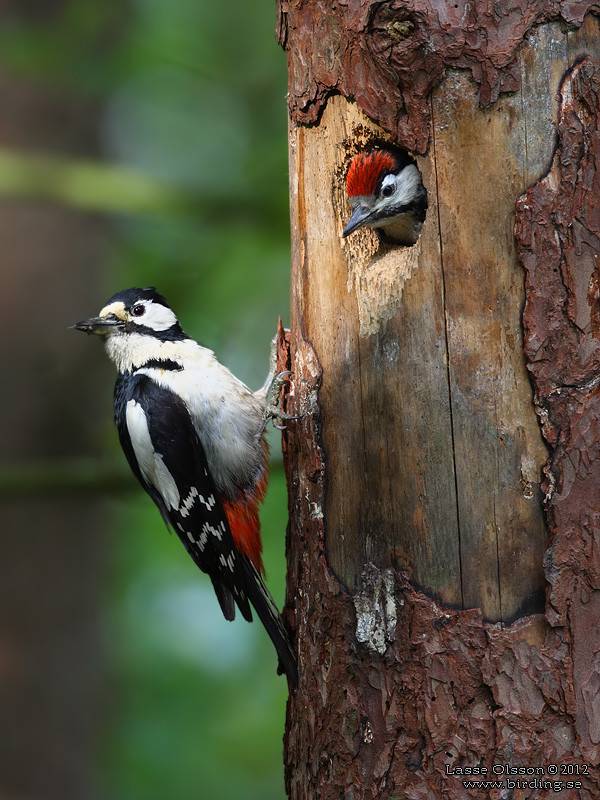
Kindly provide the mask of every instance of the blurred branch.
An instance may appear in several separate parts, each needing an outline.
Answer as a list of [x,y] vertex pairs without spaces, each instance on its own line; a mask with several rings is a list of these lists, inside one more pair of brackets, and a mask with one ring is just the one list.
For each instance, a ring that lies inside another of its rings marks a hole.
[[33,462],[0,467],[0,500],[16,499],[25,496],[63,495],[78,492],[95,495],[128,492],[138,488],[137,482],[122,459],[64,459]]
[[240,218],[261,219],[272,218],[273,211],[268,194],[240,190],[233,209],[230,193],[221,195],[213,193],[207,196],[159,179],[139,170],[103,162],[16,151],[0,147],[0,198],[44,200],[67,205],[82,210],[110,213],[139,214],[154,216],[176,215],[197,218],[199,214],[207,218],[222,219],[233,214]]
[[28,153],[18,153],[8,149],[0,148],[0,196],[43,199],[59,202],[90,210],[113,212],[159,214],[179,212],[190,206],[190,199],[175,187],[136,170],[95,162]]

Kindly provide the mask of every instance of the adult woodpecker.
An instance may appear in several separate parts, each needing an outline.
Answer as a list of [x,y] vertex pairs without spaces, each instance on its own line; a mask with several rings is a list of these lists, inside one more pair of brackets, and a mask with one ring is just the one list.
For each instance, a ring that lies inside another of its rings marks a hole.
[[267,406],[274,371],[260,391],[253,393],[215,358],[214,353],[187,336],[163,296],[153,288],[134,288],[115,294],[97,316],[78,323],[73,327],[86,333],[100,335],[118,371],[114,394],[114,418],[122,447],[135,476],[158,507],[167,527],[173,529],[198,567],[210,576],[225,619],[234,620],[236,603],[246,621],[252,621],[251,602],[273,642],[292,689],[297,685],[297,666],[286,629],[263,580],[264,573],[258,509],[267,488],[268,450],[263,431],[270,416],[288,417]]
[[362,227],[374,228],[383,240],[406,246],[413,245],[419,237],[428,207],[427,192],[423,185],[421,175],[413,159],[405,153],[381,149],[359,153],[351,163],[346,179],[347,193],[354,211],[341,236],[345,237]]

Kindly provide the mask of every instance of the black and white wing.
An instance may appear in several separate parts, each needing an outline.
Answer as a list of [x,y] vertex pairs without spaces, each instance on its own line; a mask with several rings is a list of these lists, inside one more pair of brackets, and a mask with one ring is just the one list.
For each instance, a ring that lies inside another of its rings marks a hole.
[[115,388],[115,421],[123,450],[135,475],[158,507],[167,525],[175,531],[198,567],[210,576],[224,616],[230,621],[235,615],[235,602],[246,619],[251,622],[252,616],[245,588],[247,578],[242,556],[237,552],[224,510],[210,474],[204,450],[194,427],[188,410],[182,399],[168,389],[160,386],[146,374],[120,375]]

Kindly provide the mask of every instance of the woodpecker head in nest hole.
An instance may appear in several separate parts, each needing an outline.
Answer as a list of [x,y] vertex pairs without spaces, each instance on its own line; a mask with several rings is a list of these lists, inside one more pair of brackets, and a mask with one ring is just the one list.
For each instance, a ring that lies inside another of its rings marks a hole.
[[348,171],[346,183],[347,193],[353,209],[353,213],[342,234],[344,238],[362,227],[374,228],[383,241],[406,246],[414,245],[420,234],[428,206],[427,193],[414,159],[404,152],[381,149],[359,153],[353,160]]

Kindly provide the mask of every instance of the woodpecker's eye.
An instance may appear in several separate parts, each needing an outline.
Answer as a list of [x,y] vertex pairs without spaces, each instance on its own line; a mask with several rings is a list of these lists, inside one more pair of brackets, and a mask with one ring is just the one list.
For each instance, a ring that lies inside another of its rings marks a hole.
[[393,194],[395,190],[393,185],[389,184],[385,186],[382,189],[381,193],[383,197],[391,197]]
[[145,306],[142,304],[136,304],[136,305],[132,307],[131,312],[132,316],[138,317],[142,316],[145,312]]

